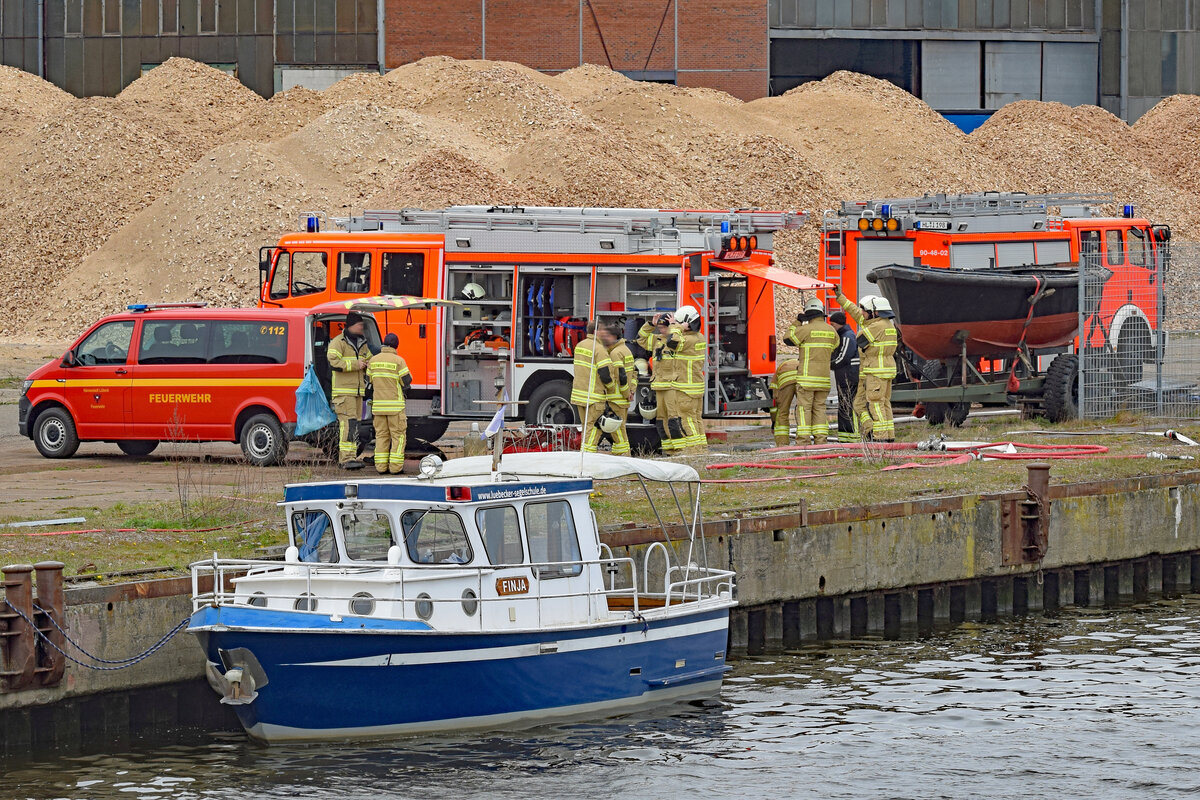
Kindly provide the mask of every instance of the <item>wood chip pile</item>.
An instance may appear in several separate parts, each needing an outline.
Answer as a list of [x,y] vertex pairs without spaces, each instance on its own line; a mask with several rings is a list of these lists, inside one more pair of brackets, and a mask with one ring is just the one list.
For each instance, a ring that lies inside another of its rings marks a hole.
[[[222,72],[177,58],[137,80],[116,98],[74,99],[30,74],[0,68],[0,278],[0,337],[20,341],[69,339],[95,318],[132,302],[203,300],[221,304],[252,305],[257,287],[257,249],[296,227],[300,212],[318,210],[332,217],[379,207],[435,207],[455,203],[797,208],[812,212],[810,226],[776,237],[780,266],[812,275],[820,211],[842,201],[950,190],[1111,191],[1186,238],[1196,225],[1200,105],[1195,97],[1169,98],[1131,128],[1100,109],[1014,103],[969,137],[909,94],[884,81],[844,71],[776,97],[745,103],[718,91],[637,83],[592,64],[552,77],[515,64],[434,57],[399,68],[386,75],[355,75],[320,93],[297,88],[265,101]],[[793,316],[803,299],[781,291],[780,319]]]

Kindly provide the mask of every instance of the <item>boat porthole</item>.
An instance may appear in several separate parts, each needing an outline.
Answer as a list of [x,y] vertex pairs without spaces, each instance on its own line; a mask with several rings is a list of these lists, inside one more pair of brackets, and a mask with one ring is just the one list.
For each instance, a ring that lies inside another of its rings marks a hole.
[[432,616],[433,608],[432,598],[426,593],[422,593],[418,595],[415,605],[416,615],[423,620],[427,620]]
[[472,589],[468,588],[463,591],[461,601],[464,612],[467,616],[474,616],[478,609],[478,601],[476,593]]
[[354,595],[351,599],[349,605],[350,613],[355,615],[364,616],[371,615],[375,608],[376,602],[372,595],[366,592],[361,592]]
[[300,611],[315,611],[317,607],[317,600],[312,594],[304,593],[298,597],[294,604],[294,609]]
[[255,592],[247,600],[248,605],[256,607],[267,607],[267,599],[264,593],[260,592]]

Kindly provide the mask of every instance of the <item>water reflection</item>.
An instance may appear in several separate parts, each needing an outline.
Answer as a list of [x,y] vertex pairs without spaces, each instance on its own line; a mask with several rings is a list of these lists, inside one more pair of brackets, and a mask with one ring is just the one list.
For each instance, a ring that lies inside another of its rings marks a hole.
[[1200,601],[1187,598],[1117,612],[1082,611],[997,624],[963,626],[937,637],[913,641],[854,641],[737,663],[718,699],[672,707],[668,716],[653,712],[618,719],[509,732],[439,737],[374,744],[259,747],[232,733],[209,736],[190,744],[147,748],[124,754],[73,758],[16,770],[0,778],[0,796],[28,797],[308,798],[567,797],[685,797],[791,797],[801,791],[824,797],[992,797],[1016,793],[1029,797],[1174,797],[1200,789],[1200,774],[1192,770],[1200,694]]

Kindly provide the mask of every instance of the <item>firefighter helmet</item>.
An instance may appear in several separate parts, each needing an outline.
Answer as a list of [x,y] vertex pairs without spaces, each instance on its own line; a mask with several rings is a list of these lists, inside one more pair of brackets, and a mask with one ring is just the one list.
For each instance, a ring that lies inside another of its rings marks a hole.
[[595,423],[598,428],[606,433],[615,433],[621,428],[621,420],[611,409],[606,407],[605,411],[601,415]]
[[885,317],[895,317],[889,301],[885,298],[880,296],[875,298],[873,306],[873,310],[877,315]]
[[471,282],[465,285],[461,291],[461,297],[466,300],[482,300],[486,295],[484,288],[478,283]]
[[875,310],[875,300],[880,299],[877,295],[869,294],[860,298],[858,304],[863,311],[873,313]]
[[637,397],[637,404],[638,410],[644,421],[649,423],[654,421],[657,415],[657,400],[655,392],[648,386],[644,386],[638,388]]
[[812,299],[804,307],[803,312],[806,317],[826,316],[826,310],[824,304],[819,299]]
[[674,317],[676,323],[694,330],[698,328],[699,320],[699,314],[693,306],[689,305],[679,307],[675,312]]

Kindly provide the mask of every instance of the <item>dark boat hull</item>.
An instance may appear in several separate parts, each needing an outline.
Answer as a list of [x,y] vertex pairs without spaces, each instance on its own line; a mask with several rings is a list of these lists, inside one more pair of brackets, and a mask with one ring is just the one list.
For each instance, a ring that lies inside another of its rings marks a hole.
[[[1028,267],[1018,270],[965,270],[889,265],[876,268],[867,277],[891,303],[905,345],[925,359],[942,360],[962,355],[964,339],[968,356],[992,356],[1010,354],[1023,342],[1032,349],[1056,347],[1068,344],[1077,335],[1079,307],[1079,272],[1073,269]],[[1040,290],[1042,294],[1030,314],[1030,299]]]

